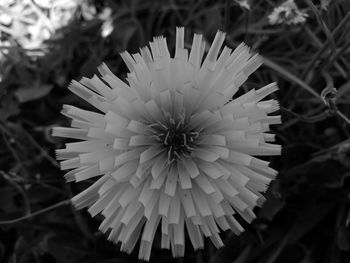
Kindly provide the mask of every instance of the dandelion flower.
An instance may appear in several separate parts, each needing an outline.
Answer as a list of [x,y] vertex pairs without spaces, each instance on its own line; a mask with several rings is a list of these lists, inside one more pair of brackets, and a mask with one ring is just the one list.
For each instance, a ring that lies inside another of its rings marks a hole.
[[244,229],[233,216],[237,214],[250,223],[255,217],[252,209],[264,201],[263,193],[277,172],[269,167],[270,163],[252,156],[280,155],[281,147],[271,143],[275,135],[268,133],[270,125],[280,123],[280,116],[269,116],[280,107],[275,99],[261,101],[264,97],[277,90],[276,82],[256,90],[252,90],[231,101],[232,96],[247,79],[262,63],[262,59],[258,54],[253,55],[245,44],[241,44],[233,51],[226,46],[219,52],[226,36],[219,30],[204,59],[205,46],[202,35],[195,34],[190,51],[184,48],[184,28],[177,28],[176,35],[175,56],[171,59],[165,37],[157,37],[138,53],[131,55],[127,52],[120,53],[129,70],[126,84],[117,77],[103,63],[99,68],[100,77],[82,78],[80,82],[73,81],[68,88],[100,111],[94,112],[67,105],[63,106],[62,113],[72,119],[71,128],[55,127],[52,135],[77,139],[81,142],[67,143],[65,149],[57,150],[57,159],[61,161],[61,169],[70,171],[64,176],[69,181],[81,181],[100,176],[92,185],[71,200],[78,210],[87,206],[91,217],[101,213],[104,217],[99,229],[108,234],[108,239],[116,243],[121,243],[121,250],[131,253],[140,238],[139,258],[149,260],[155,233],[158,226],[161,232],[161,248],[171,248],[174,257],[184,256],[186,229],[194,249],[204,248],[204,237],[209,237],[216,247],[224,246],[218,232],[230,229],[238,235]]
[[269,23],[273,25],[278,24],[282,24],[284,23],[288,25],[294,25],[301,24],[305,22],[307,17],[308,17],[307,13],[298,9],[297,5],[295,4],[294,0],[288,0],[284,2],[279,6],[275,8],[274,9],[268,17]]

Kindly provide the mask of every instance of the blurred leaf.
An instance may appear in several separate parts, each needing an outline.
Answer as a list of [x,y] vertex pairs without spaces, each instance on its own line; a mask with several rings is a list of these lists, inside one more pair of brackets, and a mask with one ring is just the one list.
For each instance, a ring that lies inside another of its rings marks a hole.
[[316,7],[311,0],[305,0],[305,1],[315,15],[316,19],[319,24],[320,28],[322,29],[325,34],[330,45],[332,49],[332,52],[335,52],[336,48],[336,46],[332,33],[327,26],[325,22],[324,22],[320,13]]
[[5,248],[4,244],[1,242],[0,243],[0,261],[1,263],[4,258],[6,249]]
[[[16,211],[18,209],[16,204],[15,201],[15,196],[18,194],[14,188],[10,186],[4,186],[0,188],[0,199],[1,201],[0,210],[2,210],[6,213],[8,213]],[[0,214],[1,216],[1,212]]]
[[81,67],[80,72],[81,75],[87,77],[92,77],[96,71],[96,69],[101,63],[101,61],[97,58],[94,56],[90,56]]
[[337,244],[340,249],[344,251],[348,251],[350,248],[350,237],[348,229],[343,225],[342,224],[339,228],[339,229],[337,232]]
[[40,263],[36,260],[37,258],[35,254],[36,254],[36,244],[34,236],[31,241],[25,240],[27,239],[22,236],[20,236],[17,240],[16,244],[15,245],[14,252],[18,259],[14,262],[23,263],[32,263],[36,262]]
[[259,217],[264,218],[270,221],[272,221],[272,220],[277,213],[284,207],[285,203],[281,198],[278,198],[273,195],[269,195],[271,196],[267,196],[267,200],[259,211]]
[[332,203],[325,203],[316,205],[313,206],[308,208],[308,210],[301,214],[299,218],[290,230],[291,235],[289,238],[289,242],[296,242],[306,234],[322,220],[331,210],[334,206],[334,204]]
[[331,0],[321,0],[321,9],[326,10],[327,10],[331,2]]
[[31,185],[27,190],[27,194],[30,198],[32,204],[42,203],[44,200],[47,201],[55,197],[57,193],[53,191],[49,188],[45,188],[39,185]]
[[48,238],[46,245],[46,252],[51,254],[55,258],[57,262],[67,263],[67,262],[71,263],[76,262],[83,262],[84,258],[89,256],[89,250],[84,245],[85,242],[78,236],[71,233],[60,233]]
[[283,239],[278,242],[278,247],[274,249],[274,251],[266,262],[272,263],[276,261],[279,256],[288,244],[294,243],[298,241],[320,222],[330,211],[333,208],[334,204],[330,203],[324,203],[317,205],[313,206],[303,213],[301,213],[299,217],[292,227],[289,229],[288,233],[285,234]]
[[12,94],[8,94],[3,97],[2,98],[0,102],[0,120],[6,121],[4,120],[6,120],[10,117],[18,115],[20,112],[20,110],[18,106],[18,102],[15,100],[13,95]]
[[114,23],[114,30],[111,32],[110,37],[114,39],[117,42],[119,42],[122,50],[127,50],[130,52],[135,53],[133,52],[138,52],[140,45],[144,45],[146,43],[141,43],[142,41],[142,33],[137,22],[131,19],[128,19],[121,21],[116,25]]
[[314,96],[320,101],[318,102],[322,102],[322,100],[319,94],[311,87],[304,81],[299,78],[285,68],[266,57],[264,57],[264,65],[270,68],[278,73],[284,78],[291,81],[291,82],[296,84],[298,85]]
[[54,87],[51,85],[44,85],[38,81],[35,81],[32,86],[28,87],[29,86],[23,86],[19,88],[19,89],[15,91],[15,94],[20,103],[22,103],[30,101],[39,99],[49,94],[51,90]]

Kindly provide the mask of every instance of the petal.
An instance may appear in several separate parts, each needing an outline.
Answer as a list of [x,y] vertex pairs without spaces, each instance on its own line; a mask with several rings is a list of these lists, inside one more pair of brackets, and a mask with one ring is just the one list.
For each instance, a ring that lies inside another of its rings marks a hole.
[[220,158],[221,157],[217,154],[213,152],[208,150],[205,148],[197,148],[193,150],[193,152],[195,155],[197,157],[205,161],[209,162],[213,162]]
[[147,150],[143,151],[140,155],[140,163],[143,163],[148,161],[152,159],[164,151],[164,147],[158,145],[154,145],[150,147]]
[[182,189],[191,189],[192,187],[191,179],[190,175],[185,168],[180,162],[177,166],[178,170],[179,179],[180,183]]
[[198,174],[199,176],[199,171],[196,164],[195,163],[191,158],[183,158],[182,161],[183,165],[189,174],[190,174],[191,178],[195,178]]

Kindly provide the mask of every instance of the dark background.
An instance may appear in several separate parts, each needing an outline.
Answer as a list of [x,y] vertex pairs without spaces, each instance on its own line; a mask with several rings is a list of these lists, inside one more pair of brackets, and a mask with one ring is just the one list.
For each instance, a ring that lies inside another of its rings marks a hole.
[[[96,14],[88,20],[83,7],[77,9],[73,20],[46,42],[47,50],[44,56],[33,57],[14,40],[4,54],[0,61],[2,80],[0,84],[0,262],[23,263],[60,262],[65,263],[84,262],[108,263],[137,262],[137,247],[131,255],[119,252],[119,247],[107,241],[105,236],[98,231],[100,218],[91,219],[86,211],[77,211],[65,201],[87,187],[91,182],[66,184],[54,158],[54,149],[62,148],[67,140],[50,137],[50,129],[54,126],[69,126],[69,121],[59,114],[62,104],[72,104],[85,108],[90,107],[68,91],[67,86],[72,78],[78,80],[83,76],[90,77],[97,72],[96,67],[104,61],[116,75],[125,78],[126,68],[118,53],[126,49],[130,52],[136,52],[156,35],[166,35],[170,49],[174,48],[175,26],[186,27],[185,44],[190,47],[193,33],[202,33],[210,44],[218,28],[227,32],[226,45],[233,48],[243,41],[264,56],[265,64],[241,87],[244,91],[277,81],[280,89],[275,96],[280,101],[283,124],[272,127],[283,149],[282,156],[270,158],[271,166],[279,171],[278,179],[272,183],[266,195],[267,201],[263,207],[255,211],[259,217],[250,225],[243,223],[246,230],[239,238],[229,231],[221,234],[226,246],[217,251],[208,240],[204,250],[194,252],[188,239],[184,258],[173,259],[170,251],[161,250],[158,232],[152,251],[151,262],[180,262],[287,263],[350,262],[349,247],[350,198],[349,177],[350,160],[349,121],[345,118],[350,116],[350,48],[349,1],[296,1],[299,7],[309,14],[306,23],[295,25],[270,25],[267,17],[280,2],[251,0],[251,11],[241,7],[234,1],[175,0],[151,1],[133,0],[111,1],[84,1],[85,5],[95,6]],[[109,22],[113,30],[106,38],[100,34]],[[113,11],[108,19],[100,15],[107,6]],[[326,92],[330,87],[335,87],[337,92]],[[12,37],[2,34],[1,38]]]

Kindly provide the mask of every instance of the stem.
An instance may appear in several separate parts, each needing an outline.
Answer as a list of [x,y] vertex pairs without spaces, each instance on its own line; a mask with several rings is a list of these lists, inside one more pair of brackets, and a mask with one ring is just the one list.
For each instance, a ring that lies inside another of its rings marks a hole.
[[[309,64],[302,73],[301,75],[301,79],[304,79],[306,75],[313,67],[316,62],[321,56],[328,46],[329,45],[329,41],[327,40],[324,44],[317,52]],[[344,27],[350,18],[350,12],[348,12],[332,33],[333,38],[336,39],[337,39],[338,34],[344,30]]]
[[327,110],[316,115],[309,117],[305,117],[294,112],[286,108],[282,107],[280,107],[281,110],[295,117],[299,120],[303,122],[312,123],[318,122],[323,120],[331,116],[329,110]]
[[297,84],[303,88],[311,94],[317,98],[321,101],[323,101],[322,100],[321,96],[306,83],[294,75],[290,72],[283,68],[279,65],[269,59],[265,57],[263,57],[264,63],[266,66],[274,70],[280,74],[280,75],[296,84]]
[[337,109],[336,114],[340,117],[349,125],[350,125],[350,119],[341,112],[338,110]]
[[33,217],[44,213],[54,209],[61,206],[71,204],[71,199],[67,199],[53,205],[45,208],[24,216],[14,219],[10,220],[0,221],[0,225],[17,223],[18,222],[28,219]]
[[16,188],[21,195],[23,199],[25,207],[25,211],[26,215],[29,215],[31,212],[30,204],[26,193],[20,185],[4,172],[2,171],[0,171],[0,173],[4,179],[10,183],[14,188]]

